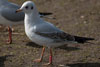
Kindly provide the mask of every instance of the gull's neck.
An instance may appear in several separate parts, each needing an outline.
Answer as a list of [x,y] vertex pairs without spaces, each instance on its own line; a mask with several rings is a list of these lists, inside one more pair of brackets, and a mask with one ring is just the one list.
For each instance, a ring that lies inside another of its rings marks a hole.
[[25,13],[25,17],[24,21],[25,27],[25,31],[29,30],[38,24],[43,23],[43,21],[40,17],[38,12],[37,11],[35,12],[29,13]]
[[28,13],[25,13],[25,21],[24,19],[25,23],[32,24],[32,25],[35,24],[41,23],[42,19],[40,17],[38,10],[37,11],[36,7],[34,7],[34,11],[28,12],[30,13],[26,12]]
[[26,13],[25,16],[25,22],[29,22],[28,21],[33,23],[36,24],[34,23],[39,23],[41,19],[39,15],[39,14],[30,13]]

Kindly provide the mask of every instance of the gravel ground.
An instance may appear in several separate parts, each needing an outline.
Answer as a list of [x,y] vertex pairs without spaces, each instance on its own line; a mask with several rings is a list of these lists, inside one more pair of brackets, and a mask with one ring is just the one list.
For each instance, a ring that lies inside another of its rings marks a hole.
[[[36,44],[31,42],[25,34],[24,31],[24,27],[23,25],[13,26],[14,29],[13,34],[13,43],[11,44],[7,44],[6,41],[7,37],[8,39],[8,34],[6,28],[7,27],[1,27],[0,30],[0,67],[100,67],[100,30],[100,0],[34,0],[35,4],[36,2],[37,7],[40,12],[50,12],[54,14],[49,17],[54,17],[57,19],[47,19],[43,18],[47,21],[51,22],[58,27],[66,32],[71,34],[80,36],[96,38],[95,39],[94,41],[89,41],[92,43],[80,44],[70,44],[62,46],[57,48],[53,48],[53,65],[47,66],[42,65],[46,63],[47,63],[49,58],[49,52],[47,48],[44,57],[43,62],[39,63],[32,62],[34,61],[34,59],[40,58],[40,52],[41,54],[42,47]],[[19,0],[21,1],[15,0],[8,0],[10,1],[18,4],[20,5],[26,0]]]

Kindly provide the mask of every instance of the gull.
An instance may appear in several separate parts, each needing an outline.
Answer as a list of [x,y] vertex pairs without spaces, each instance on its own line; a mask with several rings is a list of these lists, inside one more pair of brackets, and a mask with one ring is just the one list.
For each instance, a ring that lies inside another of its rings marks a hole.
[[[13,25],[24,24],[24,23],[23,20],[24,22],[24,18],[25,14],[23,12],[16,14],[15,11],[20,8],[20,6],[16,4],[9,2],[7,1],[9,0],[0,0],[0,24],[2,24],[8,26],[9,36],[9,38],[8,43],[12,43],[12,32],[11,28]],[[41,13],[40,11],[40,16],[43,17],[46,15],[49,15],[53,13]],[[50,17],[45,16],[48,18]],[[52,19],[52,18],[51,17],[51,19]]]
[[24,24],[25,28],[25,32],[27,36],[28,36],[30,40],[41,46],[43,46],[42,54],[41,55],[40,59],[36,59],[35,61],[37,62],[41,62],[42,61],[45,49],[45,47],[49,47],[48,48],[50,52],[49,61],[48,65],[51,64],[52,64],[52,48],[64,45],[64,44],[77,43],[84,43],[88,41],[89,40],[94,40],[94,38],[90,38],[77,36],[71,35],[67,33],[66,33],[58,28],[52,24],[48,22],[45,21],[41,18],[40,17],[38,13],[38,11],[34,3],[35,2],[29,1],[25,1],[27,2],[24,2],[20,9],[16,10],[16,13],[20,12],[24,12],[25,14]]

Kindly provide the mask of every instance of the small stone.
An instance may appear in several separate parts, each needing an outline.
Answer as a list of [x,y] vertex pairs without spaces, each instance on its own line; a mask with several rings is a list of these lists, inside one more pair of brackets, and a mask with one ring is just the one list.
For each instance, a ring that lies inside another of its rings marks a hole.
[[88,22],[86,21],[82,22],[85,24]]
[[86,16],[82,16],[79,18],[83,18],[82,19]]

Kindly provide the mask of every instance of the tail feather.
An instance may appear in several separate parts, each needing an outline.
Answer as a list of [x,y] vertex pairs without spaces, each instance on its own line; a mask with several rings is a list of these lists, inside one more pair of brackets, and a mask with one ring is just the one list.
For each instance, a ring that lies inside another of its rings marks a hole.
[[75,37],[75,41],[77,41],[79,43],[85,43],[90,40],[94,40],[94,38],[83,37],[75,36],[73,37]]
[[48,15],[52,15],[52,13],[46,12],[42,13],[44,12],[39,12],[40,15],[44,15],[44,16]]

